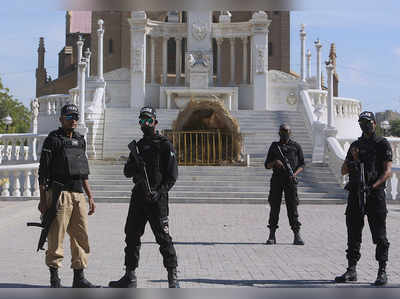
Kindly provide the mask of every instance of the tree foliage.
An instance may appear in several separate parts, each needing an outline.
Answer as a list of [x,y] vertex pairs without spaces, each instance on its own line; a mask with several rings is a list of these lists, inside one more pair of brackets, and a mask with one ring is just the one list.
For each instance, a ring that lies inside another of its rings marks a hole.
[[398,137],[400,137],[400,120],[393,120],[391,121],[390,122],[390,126],[391,124],[390,131],[390,135]]
[[9,114],[13,120],[13,122],[8,129],[8,133],[26,133],[30,131],[31,115],[29,109],[16,99],[15,100],[11,94],[10,96],[10,91],[8,88],[4,87],[0,78],[0,134],[6,133],[6,125],[1,120]]

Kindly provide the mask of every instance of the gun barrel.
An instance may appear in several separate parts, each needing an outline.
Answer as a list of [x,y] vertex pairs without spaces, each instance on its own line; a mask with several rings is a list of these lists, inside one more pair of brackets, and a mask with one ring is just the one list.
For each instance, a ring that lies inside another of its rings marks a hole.
[[35,222],[27,222],[27,226],[32,226],[39,227],[43,228],[45,226],[41,223]]

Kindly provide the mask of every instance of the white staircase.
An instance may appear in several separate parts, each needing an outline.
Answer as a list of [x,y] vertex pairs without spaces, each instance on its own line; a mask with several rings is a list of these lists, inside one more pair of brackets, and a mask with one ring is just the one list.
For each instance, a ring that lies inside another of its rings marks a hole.
[[[263,165],[267,148],[274,141],[278,139],[278,129],[280,124],[287,123],[292,127],[293,139],[300,143],[303,149],[307,165],[300,179],[298,191],[301,203],[318,203],[325,202],[336,203],[343,202],[344,192],[336,181],[334,175],[325,164],[311,164],[312,143],[310,135],[306,128],[302,114],[298,112],[276,111],[241,111],[232,113],[239,121],[241,131],[244,135],[245,150],[250,156],[250,167],[230,166],[221,167],[215,166],[179,166],[179,178],[176,184],[170,192],[170,202],[232,203],[266,203],[272,171],[265,169]],[[90,161],[91,167],[90,183],[97,201],[118,202],[127,202],[130,198],[130,192],[133,186],[132,182],[123,176],[122,171],[124,162],[119,160],[121,156],[128,157],[127,144],[133,139],[139,140],[142,134],[138,125],[138,110],[112,108],[105,111],[104,141],[103,154],[104,160],[96,161]],[[172,122],[176,119],[178,111],[158,110],[159,129],[171,128]]]

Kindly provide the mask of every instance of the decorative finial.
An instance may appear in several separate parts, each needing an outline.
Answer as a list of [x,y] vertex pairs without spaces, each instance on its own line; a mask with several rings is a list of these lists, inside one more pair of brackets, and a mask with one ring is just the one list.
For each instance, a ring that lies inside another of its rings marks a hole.
[[305,28],[305,24],[301,24],[301,30],[300,31],[304,32]]
[[98,25],[101,26],[104,24],[104,20],[103,19],[99,19],[98,21]]
[[316,45],[320,45],[320,40],[321,39],[317,38],[314,43]]
[[309,48],[307,51],[307,54],[306,55],[310,57],[311,57],[311,52]]

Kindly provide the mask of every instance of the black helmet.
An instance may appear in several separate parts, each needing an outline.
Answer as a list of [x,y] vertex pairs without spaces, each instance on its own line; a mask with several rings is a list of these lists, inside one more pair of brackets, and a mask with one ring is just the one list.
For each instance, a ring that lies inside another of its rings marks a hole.
[[144,106],[146,107],[141,108],[140,112],[139,117],[140,118],[145,115],[147,116],[156,118],[156,111],[153,107],[149,106]]
[[375,116],[373,112],[367,111],[363,111],[359,116],[359,120],[357,121],[361,121],[363,119],[371,120],[375,122],[376,122]]
[[72,104],[67,104],[63,106],[61,110],[61,114],[62,116],[67,115],[75,114],[79,114],[79,111],[76,105]]

